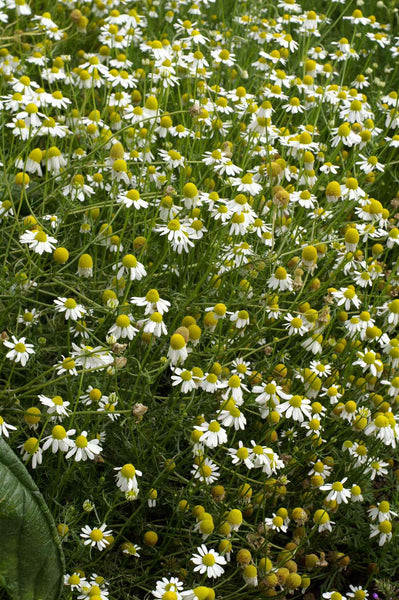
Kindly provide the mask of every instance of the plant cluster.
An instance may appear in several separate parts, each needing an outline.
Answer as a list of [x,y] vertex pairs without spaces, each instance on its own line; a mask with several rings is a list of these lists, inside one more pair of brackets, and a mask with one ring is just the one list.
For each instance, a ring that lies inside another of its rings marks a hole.
[[42,0],[0,0],[1,229],[1,381],[0,432],[30,471],[54,517],[66,559],[65,598],[83,600],[155,599],[160,600],[200,600],[283,597],[365,600],[397,579],[399,388],[399,224],[398,161],[399,135],[397,10],[381,2],[235,1]]

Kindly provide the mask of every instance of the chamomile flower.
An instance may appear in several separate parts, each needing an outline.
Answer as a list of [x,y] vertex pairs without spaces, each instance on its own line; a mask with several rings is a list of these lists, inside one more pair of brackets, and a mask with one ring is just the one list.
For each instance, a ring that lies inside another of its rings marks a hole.
[[168,358],[172,366],[177,364],[182,363],[187,359],[188,355],[188,350],[186,346],[186,342],[183,336],[178,333],[176,333],[171,336],[170,340],[170,344],[168,352]]
[[86,310],[83,305],[79,304],[72,298],[59,297],[53,301],[56,306],[55,311],[58,313],[63,314],[64,312],[65,320],[69,320],[76,321],[82,318],[86,312]]
[[160,337],[163,335],[167,335],[167,330],[166,326],[163,321],[163,317],[161,313],[155,311],[146,319],[142,322],[143,326],[143,331],[146,333],[150,333],[156,337]]
[[144,297],[131,297],[130,302],[136,306],[145,307],[145,315],[148,315],[154,312],[156,312],[162,315],[166,313],[171,305],[169,301],[160,298],[159,292],[155,289],[150,289]]
[[224,569],[222,565],[226,565],[226,559],[214,550],[212,549],[208,550],[206,546],[203,544],[199,547],[197,547],[197,554],[193,554],[191,561],[195,564],[194,572],[199,572],[200,576],[205,574],[209,578],[215,578],[219,577],[224,573]]
[[122,314],[117,317],[115,322],[113,326],[108,330],[108,334],[115,336],[116,339],[125,338],[127,337],[130,341],[133,339],[138,331],[139,330],[132,325],[132,321],[130,316]]
[[33,344],[26,343],[26,338],[22,337],[18,340],[13,334],[12,341],[8,340],[4,340],[3,343],[5,347],[11,349],[6,353],[6,358],[16,363],[20,363],[24,367],[27,363],[31,355],[35,353]]
[[337,504],[343,503],[347,503],[351,495],[351,491],[343,486],[348,478],[346,477],[341,480],[332,483],[325,484],[318,489],[325,491],[329,491],[326,500],[328,502],[332,500],[337,502]]
[[54,237],[50,236],[41,230],[29,230],[21,235],[20,239],[20,243],[24,244],[28,244],[29,248],[39,255],[52,252],[55,248],[55,244],[57,244],[57,241]]
[[246,418],[232,398],[222,402],[220,411],[217,416],[217,418],[221,423],[224,427],[229,427],[233,426],[235,430],[244,430],[247,422]]
[[106,529],[106,523],[97,528],[92,528],[88,525],[84,526],[81,530],[80,536],[84,541],[84,545],[89,546],[92,548],[96,548],[101,551],[105,549],[110,543],[107,539],[107,537],[112,535],[112,531]]
[[307,418],[311,418],[312,411],[311,406],[310,400],[299,395],[294,395],[288,400],[277,407],[279,413],[287,418],[291,418],[301,423]]
[[191,371],[186,369],[182,369],[178,367],[176,367],[173,372],[173,374],[171,377],[173,387],[174,386],[180,386],[181,391],[185,394],[190,392],[196,389],[196,384]]
[[269,517],[265,519],[265,526],[267,531],[271,530],[285,533],[287,531],[288,527],[284,522],[283,518],[280,516],[276,515],[276,513],[273,513],[272,517]]
[[66,416],[71,412],[68,408],[71,402],[64,401],[62,397],[57,395],[51,398],[44,395],[39,395],[38,397],[40,401],[43,405],[48,407],[47,410],[48,414],[55,415],[61,419]]
[[72,343],[73,352],[71,354],[72,358],[74,359],[77,366],[81,366],[87,369],[101,369],[111,365],[114,361],[114,357],[108,349],[100,346],[94,347],[82,344],[81,346],[78,346],[74,343]]
[[120,193],[117,198],[117,202],[122,204],[128,208],[133,207],[137,210],[144,209],[148,207],[148,202],[144,200],[140,197],[140,193],[134,189],[132,189],[125,192]]
[[26,461],[30,461],[30,465],[34,469],[42,463],[43,450],[40,446],[39,439],[32,437],[27,439],[24,443],[17,447],[21,450],[22,460]]
[[138,486],[137,477],[142,477],[142,472],[136,469],[131,463],[127,463],[121,467],[117,467],[113,470],[117,471],[116,478],[116,484],[119,489],[123,492],[129,492],[133,490],[138,491]]
[[248,193],[254,196],[258,195],[262,190],[262,185],[256,183],[253,179],[253,173],[246,173],[243,177],[239,178],[234,178],[236,177],[231,178],[231,183],[239,192]]
[[43,438],[43,451],[45,451],[50,447],[53,454],[59,451],[65,454],[74,444],[73,440],[68,437],[75,433],[75,429],[73,429],[66,431],[64,427],[60,425],[55,425],[52,430],[51,434]]
[[196,430],[202,432],[200,440],[205,445],[210,448],[215,448],[223,444],[227,441],[227,437],[226,430],[215,420],[209,422],[205,422],[201,425],[195,427]]
[[247,311],[245,310],[238,310],[233,313],[230,317],[230,321],[234,323],[236,328],[241,329],[249,325],[249,315]]
[[90,440],[87,437],[87,431],[82,431],[81,434],[76,437],[71,448],[66,455],[66,459],[73,457],[75,461],[80,462],[78,461],[94,460],[97,455],[99,455],[102,450],[102,448],[98,439],[94,439]]
[[288,330],[288,335],[298,335],[303,336],[307,332],[307,328],[303,321],[300,317],[295,317],[289,312],[284,318],[287,323],[284,327]]
[[57,375],[67,374],[73,376],[77,376],[77,372],[75,360],[70,356],[64,357],[62,354],[62,359],[57,363],[56,363],[55,367]]
[[377,519],[380,523],[385,520],[392,520],[392,516],[398,516],[398,514],[390,509],[390,505],[388,501],[383,500],[379,503],[377,507],[372,507],[367,511],[369,516],[373,521]]
[[360,351],[357,353],[359,358],[353,362],[353,365],[359,365],[365,370],[370,370],[373,376],[378,377],[382,376],[383,368],[383,364],[374,351],[370,350],[366,348],[364,352]]
[[392,538],[392,524],[390,520],[385,520],[375,525],[370,523],[370,528],[371,532],[369,537],[371,538],[379,536],[378,542],[379,546],[383,546],[385,543],[389,543]]
[[293,287],[293,282],[291,276],[287,272],[285,268],[280,266],[276,270],[274,274],[270,277],[268,281],[268,285],[272,290],[287,291],[292,291]]
[[210,484],[214,482],[219,478],[220,474],[218,467],[213,461],[208,458],[202,459],[204,458],[199,457],[193,467],[191,474],[202,483]]
[[9,431],[17,430],[18,429],[14,426],[6,422],[3,417],[0,416],[0,436],[9,437]]
[[123,258],[121,262],[113,266],[113,270],[117,270],[117,278],[120,279],[125,273],[131,281],[135,280],[139,281],[148,274],[143,264],[139,262],[135,256],[131,254],[126,254]]

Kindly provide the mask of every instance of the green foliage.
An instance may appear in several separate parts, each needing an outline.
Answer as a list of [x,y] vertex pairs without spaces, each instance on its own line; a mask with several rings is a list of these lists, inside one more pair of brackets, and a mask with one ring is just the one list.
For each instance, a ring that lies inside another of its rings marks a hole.
[[9,593],[14,600],[58,600],[62,588],[63,580],[64,560],[61,546],[52,517],[40,492],[25,468],[4,440],[0,439],[0,583]]

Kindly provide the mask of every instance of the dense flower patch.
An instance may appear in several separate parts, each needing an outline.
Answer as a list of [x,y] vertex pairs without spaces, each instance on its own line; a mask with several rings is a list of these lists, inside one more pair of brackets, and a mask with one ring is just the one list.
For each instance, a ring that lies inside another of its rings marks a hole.
[[398,146],[399,142],[397,13],[384,3],[265,1],[129,2],[118,0],[35,2],[0,0],[0,126],[2,130],[0,201],[2,274],[0,432],[30,470],[56,521],[66,557],[65,598],[92,599],[225,600],[268,597],[296,597],[364,600],[377,591],[393,594],[385,580],[398,580],[398,554],[399,250]]

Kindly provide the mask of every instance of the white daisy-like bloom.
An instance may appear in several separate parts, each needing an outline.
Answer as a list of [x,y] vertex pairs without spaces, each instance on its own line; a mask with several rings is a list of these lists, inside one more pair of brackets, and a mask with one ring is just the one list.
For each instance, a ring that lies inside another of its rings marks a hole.
[[310,362],[310,370],[321,378],[322,377],[328,377],[331,373],[331,367],[329,364],[325,364],[319,361],[314,360]]
[[173,366],[177,364],[182,363],[187,359],[188,355],[188,351],[184,337],[180,334],[176,333],[171,336],[169,349],[167,357],[170,361],[170,364]]
[[227,401],[223,401],[221,405],[221,409],[216,418],[221,422],[221,424],[226,427],[231,427],[233,426],[235,430],[244,430],[247,422],[245,415],[242,413],[232,398]]
[[133,557],[138,558],[140,557],[140,553],[139,552],[142,548],[136,544],[134,544],[130,542],[126,542],[121,545],[122,550],[122,553],[129,556],[135,556]]
[[98,439],[88,440],[87,435],[87,431],[82,431],[82,433],[73,440],[73,445],[66,455],[66,459],[73,457],[75,461],[80,462],[78,461],[94,460],[96,455],[100,454],[102,448]]
[[347,503],[351,496],[351,490],[344,487],[344,485],[348,478],[346,477],[341,480],[333,483],[329,483],[325,484],[319,488],[322,491],[329,491],[326,500],[328,502],[332,500],[337,502],[337,504],[341,504],[342,502]]
[[22,337],[18,340],[13,334],[12,341],[8,340],[4,340],[3,343],[5,347],[11,349],[6,353],[6,358],[7,358],[14,362],[19,363],[24,367],[29,360],[30,356],[34,354],[34,348],[33,344],[25,343],[26,338]]
[[71,402],[64,401],[62,397],[57,395],[51,398],[44,395],[38,395],[39,400],[44,406],[48,407],[47,414],[55,415],[61,418],[67,416],[71,412],[68,408]]
[[30,460],[30,464],[32,467],[34,469],[42,463],[42,458],[43,452],[39,444],[39,439],[32,437],[27,439],[24,443],[18,446],[23,460],[26,461]]
[[346,593],[349,598],[351,598],[365,600],[369,599],[369,592],[366,590],[359,586],[354,586],[350,584],[349,587],[351,591]]
[[61,375],[65,373],[67,373],[70,375],[77,376],[77,371],[74,359],[71,356],[65,357],[62,354],[62,360],[57,363],[56,363],[55,367],[57,375]]
[[348,123],[343,123],[338,127],[331,130],[334,137],[330,140],[331,146],[334,147],[338,146],[342,142],[345,146],[350,147],[360,144],[362,140],[360,136],[353,131]]
[[239,178],[232,177],[230,181],[232,186],[237,188],[237,191],[251,194],[251,195],[255,196],[260,193],[263,189],[261,185],[253,180],[253,173],[246,173],[243,177]]
[[381,522],[385,520],[391,520],[393,516],[398,516],[398,514],[390,509],[389,502],[385,501],[381,501],[376,508],[374,507],[367,510],[369,516],[372,520],[376,520],[378,517],[378,521]]
[[231,320],[234,324],[235,322],[235,327],[239,329],[243,328],[249,324],[249,315],[247,311],[245,310],[238,310],[240,311],[235,311],[230,317],[230,322]]
[[[336,591],[331,591],[333,592],[329,592],[323,593],[322,598],[326,599],[327,600],[347,600],[345,596],[340,593]],[[320,528],[319,526],[319,530],[320,532]],[[331,531],[331,529],[328,530]]]
[[104,523],[98,528],[92,528],[88,525],[84,526],[81,530],[80,537],[85,540],[83,544],[96,548],[101,551],[105,549],[109,545],[109,541],[105,538],[112,535],[112,530],[106,530],[106,524]]
[[384,476],[388,474],[389,464],[376,458],[365,468],[365,473],[370,473],[370,480],[373,481],[378,476]]
[[166,150],[159,150],[158,153],[168,169],[173,169],[179,167],[183,167],[185,163],[185,157],[181,155],[178,151],[172,149],[168,151]]
[[332,292],[332,295],[336,301],[338,306],[343,306],[346,311],[350,310],[352,305],[359,309],[361,302],[358,296],[357,296],[355,288],[352,286],[344,287],[339,290]]
[[0,416],[0,436],[9,437],[9,431],[12,431],[18,429],[14,426],[9,424]]
[[28,230],[21,235],[20,239],[20,243],[24,244],[28,244],[29,248],[40,255],[46,252],[51,253],[55,249],[55,245],[58,241],[53,237],[48,235],[43,231],[32,230]]
[[383,546],[385,543],[389,543],[392,538],[392,525],[391,521],[385,520],[375,525],[370,523],[371,532],[369,537],[372,538],[379,535],[379,540],[378,542],[379,546]]
[[187,393],[193,390],[197,387],[191,371],[186,369],[182,369],[178,367],[176,367],[173,372],[173,374],[171,377],[172,382],[172,386],[176,386],[180,385],[182,393]]
[[188,253],[190,248],[194,246],[193,241],[189,238],[190,234],[190,228],[185,224],[180,222],[178,218],[172,218],[167,224],[156,226],[153,231],[160,233],[160,235],[166,235],[168,240],[171,244],[173,250],[180,254],[184,251]]
[[106,348],[98,346],[97,347],[93,347],[85,345],[78,346],[74,343],[72,343],[73,351],[70,355],[74,358],[76,366],[82,366],[86,369],[101,369],[113,364],[114,358],[111,352]]
[[233,375],[228,379],[226,390],[223,395],[224,400],[228,400],[231,397],[235,402],[239,406],[243,404],[243,392],[249,392],[248,387],[244,384],[242,379],[237,375]]
[[111,392],[108,397],[103,395],[100,401],[99,400],[98,412],[107,412],[108,417],[112,422],[118,419],[120,415],[115,409],[118,402],[117,396],[115,392]]
[[262,468],[271,464],[267,454],[270,449],[266,447],[259,444],[252,440],[251,442],[252,446],[250,450],[250,458],[253,463],[255,468]]
[[217,390],[225,388],[227,384],[224,382],[220,381],[215,373],[205,373],[201,381],[200,386],[203,390],[209,393],[215,393]]
[[123,258],[121,262],[116,265],[113,265],[113,270],[118,269],[117,274],[117,278],[120,279],[125,272],[129,278],[133,281],[135,280],[139,281],[148,274],[143,264],[139,262],[135,256],[130,254],[126,254]]
[[137,210],[148,207],[148,202],[140,198],[140,194],[136,189],[132,189],[125,192],[120,193],[117,198],[117,202],[124,204],[128,209],[132,206]]
[[138,491],[139,489],[137,479],[136,477],[142,477],[142,472],[136,469],[130,462],[120,467],[113,468],[118,473],[115,475],[116,479],[116,484],[119,489],[123,492],[129,492],[133,490]]
[[203,544],[199,547],[197,547],[197,554],[192,555],[191,561],[196,565],[194,568],[194,572],[199,572],[201,575],[206,574],[208,578],[216,578],[221,576],[224,572],[222,565],[226,565],[226,559],[213,549],[208,550],[206,546]]
[[365,370],[370,370],[371,374],[376,377],[381,377],[383,370],[383,365],[382,360],[378,359],[375,352],[366,348],[364,352],[358,352],[357,354],[359,358],[351,364],[355,365],[359,365]]
[[323,340],[323,336],[319,333],[315,333],[317,334],[313,334],[310,338],[305,339],[301,344],[302,347],[308,351],[312,352],[314,355],[319,354],[322,352],[323,348],[321,343]]
[[220,474],[218,467],[215,463],[208,458],[202,459],[201,457],[199,464],[194,464],[191,473],[195,479],[199,479],[199,481],[203,483],[210,484],[217,480],[219,478]]
[[13,216],[14,214],[13,206],[10,200],[3,200],[0,204],[0,220],[5,217],[9,216]]
[[130,302],[136,306],[145,307],[144,315],[148,315],[154,312],[160,313],[162,315],[168,311],[171,305],[169,301],[160,298],[159,292],[155,289],[150,289],[144,297],[131,297]]
[[138,331],[131,323],[131,316],[123,314],[117,317],[114,325],[108,330],[108,334],[115,336],[116,339],[123,338],[133,339]]
[[385,315],[385,319],[390,326],[390,329],[399,325],[399,299],[394,299],[393,301],[387,302],[377,309],[379,315]]
[[235,64],[235,54],[231,53],[226,49],[218,48],[210,52],[213,59],[214,65],[218,65],[222,64],[229,67]]
[[284,391],[282,387],[278,385],[274,380],[266,383],[265,382],[260,385],[256,385],[252,388],[252,392],[257,395],[255,401],[260,407],[261,414],[262,418],[266,418],[270,412],[277,406],[279,405],[281,399],[285,400],[289,400],[292,396]]
[[51,173],[58,173],[68,164],[67,160],[56,146],[50,147],[45,156],[44,159],[47,170]]
[[72,591],[76,591],[81,592],[88,584],[87,580],[78,573],[74,571],[71,575],[67,573],[64,576],[64,585],[68,586]]
[[228,177],[237,175],[237,174],[241,173],[242,169],[238,166],[233,163],[229,158],[225,158],[222,162],[215,164],[213,168],[216,173],[220,175],[227,175]]
[[266,530],[272,530],[285,533],[288,529],[288,525],[284,523],[284,519],[280,516],[276,515],[276,513],[272,513],[272,517],[265,518],[265,522]]
[[297,316],[295,317],[289,312],[283,319],[288,323],[284,325],[284,329],[288,329],[288,335],[298,335],[303,336],[308,330],[305,324],[301,318]]
[[291,200],[298,203],[301,206],[308,209],[313,209],[315,206],[316,201],[317,203],[317,198],[307,190],[291,192]]
[[68,451],[74,444],[73,440],[71,440],[69,436],[74,435],[76,430],[73,429],[66,431],[64,427],[60,425],[54,426],[50,435],[43,438],[43,451],[46,451],[49,447],[54,454],[59,450],[64,453]]
[[355,163],[363,173],[369,174],[374,170],[382,172],[384,171],[385,165],[379,162],[377,157],[375,156],[366,157],[359,153],[359,158],[363,159]]
[[40,163],[42,159],[42,151],[39,149],[32,150],[27,159],[21,158],[23,157],[18,157],[15,162],[15,167],[28,173],[38,174],[41,178],[42,174],[42,171]]
[[81,319],[86,312],[86,310],[83,305],[79,304],[72,298],[59,297],[53,301],[56,306],[55,310],[58,313],[65,313],[65,321],[70,319],[74,321]]
[[381,380],[381,384],[389,386],[387,393],[390,397],[395,398],[399,395],[399,376],[395,376],[392,380],[393,381],[385,380]]
[[182,600],[183,596],[187,596],[188,592],[184,592],[182,595],[183,589],[183,583],[176,577],[170,577],[169,579],[163,576],[162,580],[158,580],[156,583],[156,590],[151,592],[154,597],[160,600],[163,598],[165,593],[170,592],[176,595],[176,598],[174,595],[174,600]]
[[237,465],[244,464],[249,470],[255,467],[254,463],[250,456],[250,450],[246,447],[244,445],[242,441],[239,441],[239,448],[229,448],[227,451],[232,461],[233,465]]
[[287,272],[284,267],[278,267],[273,275],[268,279],[268,285],[271,290],[288,291],[292,291],[293,287],[293,282],[291,276]]
[[364,433],[367,435],[373,434],[385,444],[396,448],[396,441],[399,436],[399,427],[396,423],[394,417],[392,417],[389,419],[383,414],[377,414],[374,419],[369,423],[364,430]]
[[279,413],[287,418],[291,418],[301,423],[306,419],[311,419],[312,411],[311,404],[310,400],[299,395],[294,395],[287,401],[277,406],[277,409]]
[[311,464],[312,466],[308,473],[309,476],[315,475],[319,475],[323,477],[323,478],[327,478],[330,474],[333,468],[325,464],[320,460],[316,460],[318,461],[313,461]]
[[86,393],[80,396],[80,399],[85,406],[89,406],[93,404],[97,404],[100,400],[105,398],[107,402],[108,401],[108,397],[104,396],[103,395],[100,389],[96,388],[91,387],[93,386],[88,386],[87,390],[86,388]]
[[200,439],[201,443],[205,444],[208,448],[215,448],[219,446],[224,444],[227,440],[227,436],[226,432],[216,420],[213,420],[209,422],[205,422],[201,425],[195,427],[196,430],[203,432]]
[[163,335],[167,335],[167,329],[163,321],[163,316],[158,312],[153,312],[148,318],[141,322],[143,326],[143,332],[151,334],[156,337],[160,337]]

